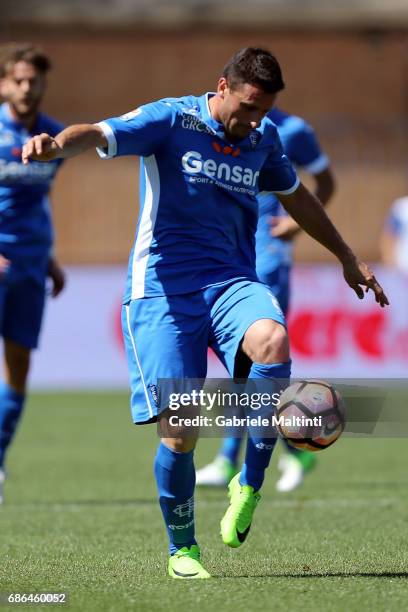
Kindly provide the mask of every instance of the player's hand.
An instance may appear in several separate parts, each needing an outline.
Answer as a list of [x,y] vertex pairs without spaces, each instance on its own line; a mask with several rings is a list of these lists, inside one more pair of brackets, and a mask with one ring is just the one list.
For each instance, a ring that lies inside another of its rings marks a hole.
[[10,265],[10,261],[2,255],[0,253],[0,278],[6,274],[8,270]]
[[282,239],[280,240],[289,241],[291,240],[302,230],[293,218],[284,215],[279,216],[274,216],[270,217],[268,221],[271,225],[270,234],[272,237]]
[[52,283],[51,295],[55,298],[62,292],[65,286],[65,274],[63,270],[58,263],[55,258],[51,257],[49,261],[48,273],[48,277],[51,279]]
[[[350,258],[343,265],[343,269],[344,277],[349,286],[352,288],[360,299],[364,299],[364,293],[367,293],[370,289],[374,292],[376,301],[382,307],[389,305],[389,301],[382,288],[376,279],[370,268],[363,262],[361,262],[355,258]],[[364,286],[365,290],[361,287]]]
[[22,161],[24,165],[27,165],[30,159],[36,161],[47,162],[60,157],[61,150],[54,138],[44,132],[31,138],[24,144],[22,151]]

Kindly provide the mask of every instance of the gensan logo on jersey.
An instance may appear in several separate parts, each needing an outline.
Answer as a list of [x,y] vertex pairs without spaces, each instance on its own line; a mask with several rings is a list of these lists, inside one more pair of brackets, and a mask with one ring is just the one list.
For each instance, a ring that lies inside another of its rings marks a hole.
[[229,164],[224,161],[219,162],[212,158],[204,159],[201,153],[194,151],[187,151],[182,158],[182,168],[189,176],[189,182],[200,183],[214,183],[226,189],[237,192],[255,195],[257,191],[256,187],[259,175],[259,171],[254,171],[250,168],[237,164],[231,163],[233,158]]
[[24,184],[40,184],[50,181],[56,171],[56,163],[49,163],[31,162],[26,166],[19,162],[14,161],[8,162],[4,160],[0,159],[0,182],[9,183],[20,182]]

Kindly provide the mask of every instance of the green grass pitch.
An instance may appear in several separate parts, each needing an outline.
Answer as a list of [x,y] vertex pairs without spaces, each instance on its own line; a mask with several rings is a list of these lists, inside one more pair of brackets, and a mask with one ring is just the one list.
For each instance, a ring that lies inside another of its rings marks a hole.
[[[0,592],[68,592],[67,609],[82,611],[174,611],[178,610],[269,611],[394,611],[406,609],[408,598],[408,447],[406,439],[341,439],[331,448],[319,454],[319,465],[301,490],[287,496],[274,493],[277,460],[275,455],[247,543],[239,550],[226,549],[219,536],[219,523],[227,504],[225,491],[197,491],[197,534],[206,567],[215,577],[208,581],[173,581],[166,576],[166,542],[152,474],[152,461],[157,441],[155,427],[135,427],[130,422],[127,393],[32,394],[25,418],[9,456],[5,504],[0,510]],[[205,438],[196,452],[196,465],[201,466],[213,455],[219,441]],[[4,611],[17,606],[0,606]],[[30,606],[46,610],[51,606]]]

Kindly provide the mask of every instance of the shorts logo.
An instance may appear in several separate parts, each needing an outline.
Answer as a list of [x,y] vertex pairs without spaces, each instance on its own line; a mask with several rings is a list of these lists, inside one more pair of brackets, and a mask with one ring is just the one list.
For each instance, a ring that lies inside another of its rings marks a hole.
[[159,402],[158,391],[156,385],[152,384],[151,383],[148,387],[150,391],[151,395],[156,406],[157,407],[159,407]]

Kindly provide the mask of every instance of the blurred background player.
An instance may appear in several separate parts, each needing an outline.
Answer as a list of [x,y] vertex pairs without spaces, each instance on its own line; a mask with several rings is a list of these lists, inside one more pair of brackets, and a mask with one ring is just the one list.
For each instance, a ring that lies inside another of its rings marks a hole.
[[4,101],[0,108],[0,330],[3,340],[4,362],[4,381],[0,385],[0,504],[3,500],[4,466],[6,452],[13,438],[24,408],[31,350],[37,347],[45,301],[46,279],[48,275],[52,281],[52,296],[57,296],[64,287],[64,274],[51,253],[53,235],[48,196],[51,184],[60,165],[61,159],[45,165],[36,161],[24,166],[21,161],[21,153],[24,143],[32,136],[41,132],[58,133],[64,126],[38,111],[46,89],[46,75],[51,65],[49,58],[42,50],[28,43],[18,43],[0,46],[0,96]]
[[408,196],[404,196],[394,201],[391,207],[385,223],[381,238],[381,244],[382,258],[385,263],[392,266],[405,273],[408,274]]
[[[256,268],[259,279],[270,287],[279,302],[281,308],[287,317],[290,294],[290,273],[293,255],[293,238],[300,230],[299,225],[285,212],[276,195],[265,192],[258,195],[259,209],[259,218],[256,236]],[[296,167],[314,177],[315,194],[325,206],[334,193],[335,185],[328,156],[322,151],[314,130],[301,118],[287,113],[275,107],[267,116],[276,124],[285,153]],[[195,484],[203,486],[226,486],[237,471],[238,460],[242,441],[242,437],[224,437],[219,453],[213,462],[197,471]],[[296,489],[302,482],[305,474],[314,466],[316,458],[314,453],[295,449],[283,440],[286,451],[281,457],[278,464],[281,476],[276,485],[276,489],[281,492],[287,492]]]

